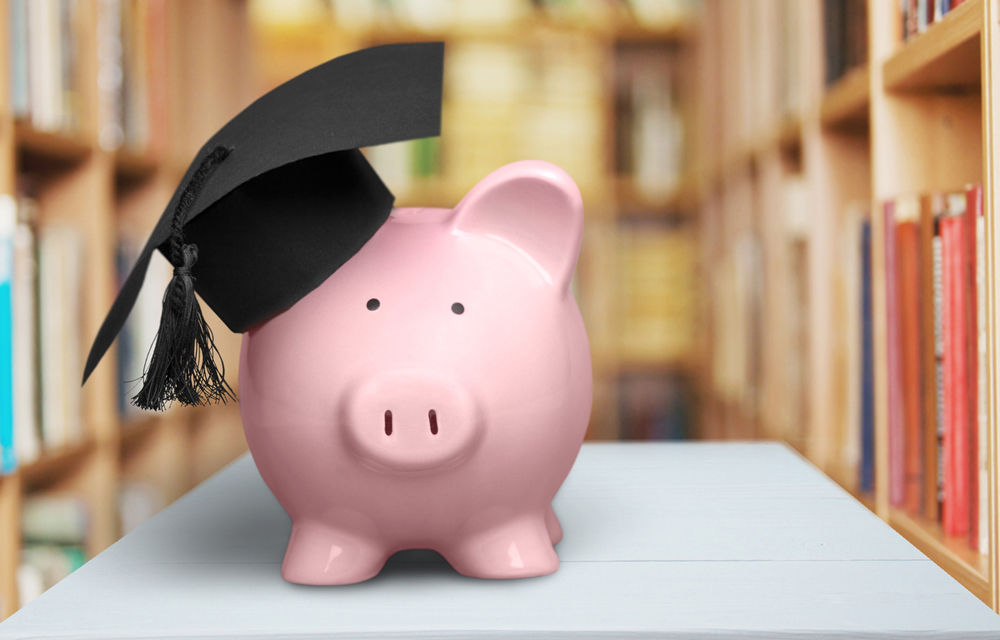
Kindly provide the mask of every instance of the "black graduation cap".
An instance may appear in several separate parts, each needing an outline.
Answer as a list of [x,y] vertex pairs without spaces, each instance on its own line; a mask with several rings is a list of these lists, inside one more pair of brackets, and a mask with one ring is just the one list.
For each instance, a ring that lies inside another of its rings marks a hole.
[[234,397],[214,359],[219,356],[194,294],[195,290],[231,330],[239,333],[282,312],[318,286],[362,247],[387,220],[395,199],[357,148],[439,135],[444,43],[381,45],[333,59],[304,73],[264,95],[231,120],[201,148],[147,242],[98,333],[89,354],[82,381],[86,381],[120,331],[139,294],[153,250],[158,248],[174,266],[174,276],[164,296],[162,320],[135,404],[146,409],[161,409],[172,399],[190,405]]

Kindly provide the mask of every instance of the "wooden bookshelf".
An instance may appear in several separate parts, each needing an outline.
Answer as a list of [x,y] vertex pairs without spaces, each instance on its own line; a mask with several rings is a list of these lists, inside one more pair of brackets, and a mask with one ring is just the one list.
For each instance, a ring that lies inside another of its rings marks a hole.
[[[252,99],[245,2],[236,0],[205,3],[189,0],[168,3],[169,75],[150,80],[165,85],[169,101],[169,144],[158,152],[107,151],[98,144],[97,37],[98,0],[79,0],[76,28],[78,48],[74,52],[81,78],[81,122],[77,131],[38,131],[28,122],[12,118],[9,91],[8,2],[0,1],[0,181],[4,193],[14,194],[16,175],[30,173],[40,208],[40,226],[56,220],[73,222],[85,230],[87,258],[83,294],[81,363],[115,295],[115,243],[120,229],[126,226],[147,235],[161,214],[188,162],[206,138]],[[151,485],[168,504],[246,449],[236,405],[191,410],[174,408],[163,414],[128,419],[118,414],[119,387],[114,348],[104,359],[83,390],[84,434],[80,441],[49,451],[0,479],[0,621],[18,609],[17,572],[21,555],[21,503],[34,495],[64,495],[79,498],[87,505],[89,520],[87,552],[90,557],[112,544],[120,535],[118,500],[121,483],[141,481]],[[237,376],[239,336],[233,336],[215,319],[211,319],[234,385]]]
[[[896,3],[868,1],[868,62],[847,72],[831,86],[824,86],[823,16],[821,0],[779,4],[706,1],[703,104],[717,104],[701,131],[706,149],[699,183],[705,264],[725,264],[748,238],[756,238],[764,257],[757,329],[747,328],[738,347],[756,355],[738,393],[719,386],[712,371],[720,363],[713,350],[732,346],[717,335],[715,315],[740,315],[730,307],[707,306],[702,359],[709,362],[703,430],[710,437],[764,437],[785,439],[992,608],[1000,612],[1000,540],[997,502],[1000,423],[996,259],[998,241],[996,189],[1000,182],[995,95],[1000,64],[1000,24],[992,1],[968,0],[919,35],[901,43]],[[989,554],[970,549],[966,540],[946,537],[938,524],[889,505],[885,274],[883,202],[905,195],[962,189],[969,183],[983,183],[987,227],[988,444],[989,456]],[[856,356],[844,342],[840,234],[853,205],[868,206],[871,223],[875,397],[875,492],[860,492],[857,450],[845,433],[845,371]],[[798,85],[791,113],[782,113],[772,92],[781,74],[774,39],[752,35],[749,24],[765,35],[779,31],[782,20],[795,26]],[[809,217],[800,237],[792,239],[781,206],[790,186],[803,191]],[[805,251],[804,267],[808,298],[799,302],[801,318],[790,318],[789,303],[795,303],[794,286],[788,275],[798,251]],[[706,290],[717,285],[718,273],[706,268]],[[802,123],[797,133],[785,127],[790,118]]]

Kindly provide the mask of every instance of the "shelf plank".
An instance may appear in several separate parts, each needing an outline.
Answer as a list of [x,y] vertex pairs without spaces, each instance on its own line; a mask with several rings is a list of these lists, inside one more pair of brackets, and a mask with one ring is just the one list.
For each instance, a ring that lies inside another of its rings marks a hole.
[[15,121],[15,137],[17,149],[25,154],[47,160],[70,164],[75,164],[83,161],[92,153],[92,147],[85,139],[77,135],[60,132],[47,132],[35,130],[27,121]]
[[911,516],[903,511],[895,508],[890,508],[889,524],[929,558],[935,562],[989,606],[990,593],[988,576],[989,571],[987,558],[968,547],[966,540],[945,536],[939,524]]
[[67,469],[77,466],[94,448],[94,442],[88,439],[77,443],[64,446],[55,450],[43,452],[39,458],[21,467],[21,475],[25,487],[30,488],[60,474]]
[[968,0],[948,13],[940,22],[932,25],[923,33],[908,41],[883,64],[883,83],[886,91],[927,91],[941,89],[970,88],[979,87],[981,82],[980,35],[982,28],[983,0]]
[[820,109],[820,116],[821,124],[828,128],[867,128],[869,117],[870,89],[870,66],[866,63],[849,71],[825,92]]
[[115,153],[115,174],[118,179],[135,182],[143,180],[153,175],[156,171],[160,164],[159,159],[150,153],[136,153],[121,149]]

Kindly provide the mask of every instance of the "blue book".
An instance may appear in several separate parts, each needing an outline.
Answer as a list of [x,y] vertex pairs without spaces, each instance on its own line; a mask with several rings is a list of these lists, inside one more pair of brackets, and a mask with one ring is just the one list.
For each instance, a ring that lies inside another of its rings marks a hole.
[[12,283],[14,256],[14,236],[16,229],[16,210],[13,198],[8,195],[0,196],[0,449],[0,474],[10,474],[17,469],[17,459],[14,441],[13,341],[12,324]]
[[862,258],[861,289],[862,299],[861,303],[862,321],[861,422],[861,446],[860,484],[862,492],[872,492],[874,488],[874,435],[875,413],[873,329],[871,231],[871,223],[867,220],[862,223],[861,244]]

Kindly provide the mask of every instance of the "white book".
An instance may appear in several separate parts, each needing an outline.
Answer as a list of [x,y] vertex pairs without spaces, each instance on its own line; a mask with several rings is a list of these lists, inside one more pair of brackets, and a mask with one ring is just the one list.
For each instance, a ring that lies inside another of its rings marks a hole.
[[34,128],[43,131],[54,131],[59,129],[62,123],[62,91],[59,13],[58,0],[34,0],[28,3],[27,21],[28,25],[28,54],[31,121]]
[[22,221],[18,223],[14,238],[14,268],[12,286],[13,314],[14,405],[15,437],[18,458],[21,464],[30,462],[38,457],[40,448],[37,387],[37,331],[36,304],[37,300],[35,242],[34,233],[29,223],[24,220],[24,215],[19,215]]
[[39,309],[40,313],[41,411],[42,439],[45,447],[58,447],[79,439],[83,433],[82,423],[80,389],[80,344],[81,291],[83,263],[83,247],[82,234],[73,226],[51,225],[41,230],[39,246]]

